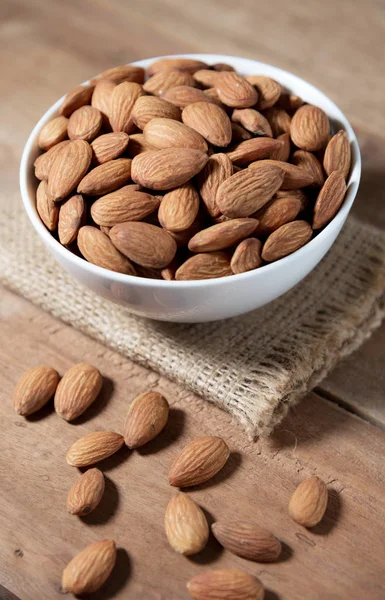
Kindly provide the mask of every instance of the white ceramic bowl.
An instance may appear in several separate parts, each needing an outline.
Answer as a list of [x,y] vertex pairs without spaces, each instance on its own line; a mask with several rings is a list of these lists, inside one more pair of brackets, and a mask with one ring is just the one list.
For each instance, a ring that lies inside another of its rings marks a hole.
[[[37,142],[39,132],[45,123],[56,115],[63,99],[58,100],[43,116],[33,130],[25,146],[20,166],[20,183],[23,202],[28,215],[39,236],[58,262],[81,283],[98,294],[136,314],[159,320],[179,322],[204,322],[236,316],[260,307],[282,295],[304,278],[318,263],[332,246],[346,219],[355,198],[360,180],[361,162],[357,139],[346,117],[326,95],[309,83],[286,71],[254,60],[229,56],[205,54],[191,54],[183,56],[202,60],[210,64],[224,62],[231,64],[236,70],[245,75],[260,74],[270,76],[306,101],[322,108],[329,117],[335,130],[344,129],[350,140],[352,152],[352,166],[345,200],[339,212],[329,224],[309,243],[294,253],[278,261],[250,272],[223,278],[198,281],[166,281],[141,278],[117,273],[98,267],[76,256],[56,241],[40,220],[36,210],[35,197],[37,182],[34,176],[33,163],[39,153]],[[132,63],[145,68],[161,56]]]

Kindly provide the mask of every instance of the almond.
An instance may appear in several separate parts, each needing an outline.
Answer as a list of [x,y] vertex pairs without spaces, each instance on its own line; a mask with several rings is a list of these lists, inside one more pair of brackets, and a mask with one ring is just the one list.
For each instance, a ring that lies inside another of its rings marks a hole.
[[237,123],[234,123],[232,120],[231,124],[232,130],[232,142],[235,143],[250,139],[253,137],[251,133],[246,130],[246,129]]
[[229,258],[225,252],[210,252],[208,253],[201,253],[193,256],[184,262],[177,270],[175,274],[175,280],[197,280],[218,278],[232,275]]
[[234,164],[238,166],[243,166],[254,161],[269,157],[274,152],[281,149],[281,142],[270,138],[260,137],[262,138],[254,138],[241,142],[227,153],[227,155]]
[[287,162],[289,158],[291,149],[291,141],[289,133],[283,133],[277,137],[277,141],[281,141],[281,147],[278,147],[270,153],[270,159],[280,161]]
[[59,111],[62,116],[68,117],[76,110],[81,107],[90,103],[93,92],[95,86],[92,84],[86,85],[79,86],[72,90],[66,95],[62,104]]
[[83,197],[80,195],[73,195],[61,205],[59,215],[58,228],[58,232],[60,243],[66,246],[76,240],[80,227],[84,224],[86,217],[86,206]]
[[72,421],[84,413],[87,409],[95,400],[101,391],[103,379],[98,369],[86,363],[78,363],[69,369],[62,378],[56,390],[54,402],[56,412],[64,419],[68,421]]
[[126,445],[130,448],[137,448],[142,446],[156,437],[163,429],[167,423],[169,412],[169,405],[166,399],[158,392],[151,391],[138,395],[130,405],[125,426],[124,436]]
[[237,243],[252,234],[255,230],[258,224],[257,219],[242,218],[237,219],[233,219],[217,224],[211,226],[198,232],[194,237],[190,239],[188,246],[190,251],[198,253],[203,252],[207,252],[221,250],[229,247]]
[[181,120],[181,113],[179,108],[172,103],[167,101],[167,100],[156,97],[148,96],[142,96],[137,99],[132,112],[132,117],[136,126],[143,130],[145,126],[151,119],[158,118],[162,118],[173,119],[179,121]]
[[231,259],[231,268],[233,273],[237,274],[249,271],[260,267],[262,264],[261,254],[262,244],[257,238],[248,238],[241,241],[236,248]]
[[219,186],[216,198],[216,202],[222,214],[232,218],[249,216],[254,213],[270,200],[277,190],[281,187],[284,176],[284,171],[280,166],[276,165],[267,164],[256,162],[254,167],[243,170],[233,175]]
[[323,186],[325,180],[323,170],[321,165],[315,155],[311,153],[304,150],[297,150],[292,157],[292,163],[297,166],[309,173],[309,174],[313,179],[312,187],[317,187],[319,188]]
[[267,119],[259,112],[254,109],[250,108],[246,108],[244,109],[235,109],[232,114],[232,121],[242,125],[244,128],[255,135],[263,136],[272,137],[272,130],[270,125]]
[[162,96],[164,100],[169,102],[178,107],[183,108],[193,103],[198,102],[204,102],[219,103],[219,100],[215,98],[210,96],[203,91],[199,89],[189,86],[184,85],[180,86],[175,86],[167,90]]
[[131,65],[123,65],[111,68],[99,74],[95,80],[93,80],[97,82],[101,79],[110,81],[117,85],[123,82],[134,82],[139,84],[143,84],[144,80],[144,69],[140,67]]
[[186,246],[191,238],[202,228],[203,224],[200,219],[198,214],[197,218],[194,222],[188,229],[178,232],[169,231],[169,233],[173,238],[177,244],[178,248]]
[[329,119],[323,110],[318,107],[309,104],[301,107],[296,111],[291,122],[290,133],[293,143],[301,149],[309,151],[314,151],[322,149],[327,145],[329,136],[330,128]]
[[153,151],[157,149],[145,140],[145,136],[141,133],[137,133],[139,134],[134,134],[130,135],[129,144],[127,150],[128,155],[132,158],[144,152],[149,151]]
[[168,266],[161,270],[161,273],[162,279],[170,281],[175,280],[175,276],[176,272],[180,265],[180,261],[175,258],[173,260]]
[[160,269],[167,266],[171,262],[175,255],[177,247],[175,242],[168,232],[161,228],[144,222],[126,222],[114,226],[110,232],[110,238],[116,248],[131,260],[140,265],[145,267],[156,268]]
[[207,571],[195,576],[188,581],[187,586],[190,595],[196,600],[263,600],[264,596],[264,589],[260,580],[244,571],[240,569],[216,569],[218,570]]
[[180,492],[170,500],[166,510],[165,519],[165,529],[167,538],[170,544],[176,552],[188,556],[198,553],[206,546],[209,535],[209,529],[207,520],[201,508],[190,498],[185,494]]
[[232,553],[245,559],[260,562],[272,562],[276,561],[281,553],[282,547],[281,542],[269,531],[249,521],[234,520],[226,522],[217,522],[213,524],[211,528],[214,535],[221,545]]
[[206,165],[198,175],[197,178],[197,185],[203,201],[204,202],[209,213],[213,217],[218,216],[220,211],[216,203],[216,197],[217,191],[220,185],[233,174],[233,166],[231,161],[227,155],[222,153],[211,155]]
[[74,111],[71,115],[68,122],[68,135],[71,140],[81,139],[90,142],[98,135],[102,125],[102,115],[99,110],[91,106],[82,106],[82,107]]
[[219,73],[210,69],[202,69],[194,72],[194,79],[196,83],[205,88],[215,88]]
[[92,157],[92,151],[90,145],[84,140],[76,140],[69,143],[60,150],[55,156],[50,167],[48,181],[47,191],[50,198],[55,201],[61,201],[73,191],[82,179],[87,171],[90,165]]
[[126,150],[130,138],[125,132],[119,132],[115,133],[109,133],[99,136],[90,144],[93,152],[93,164],[99,165],[114,159],[121,155]]
[[99,431],[90,433],[79,439],[69,448],[66,454],[66,460],[69,465],[77,467],[83,467],[88,466],[105,459],[117,452],[124,445],[124,437],[117,433],[110,431]]
[[43,126],[39,134],[38,139],[38,144],[40,148],[44,150],[48,150],[68,137],[67,135],[68,119],[62,115],[51,120]]
[[292,519],[297,523],[305,527],[313,527],[321,521],[326,511],[328,499],[328,491],[325,483],[319,477],[313,476],[301,482],[297,488],[291,498],[289,504],[289,513]]
[[258,103],[257,105],[258,109],[263,110],[273,106],[277,102],[280,97],[282,90],[282,88],[280,84],[271,78],[266,76],[260,75],[254,75],[246,77],[246,79],[249,83],[255,87],[258,93]]
[[147,152],[140,154],[133,159],[132,170],[132,179],[143,186],[156,190],[168,190],[184,184],[203,169],[209,158],[206,153],[199,150],[188,148],[169,148],[163,150]]
[[195,82],[193,76],[186,71],[173,70],[169,69],[165,69],[160,71],[147,80],[143,87],[144,90],[148,93],[160,96],[169,89],[175,86],[185,85],[195,87]]
[[186,230],[192,225],[196,218],[199,210],[199,195],[195,188],[189,183],[188,183],[169,192],[164,196],[159,208],[158,216],[160,224],[166,229],[172,231],[177,232]]
[[299,96],[289,93],[282,93],[277,103],[277,107],[281,108],[288,112],[295,112],[299,107],[303,105],[303,100]]
[[250,164],[248,169],[260,169],[262,165],[279,167],[284,173],[284,177],[281,185],[282,189],[290,190],[308,186],[314,182],[314,176],[304,169],[286,162],[273,160],[269,160],[257,161]]
[[273,106],[274,107],[269,108],[264,111],[264,115],[268,121],[271,127],[274,137],[277,137],[285,133],[290,133],[291,121],[291,117],[286,111],[281,108]]
[[86,515],[93,511],[101,501],[105,488],[105,481],[103,473],[98,468],[92,468],[85,472],[75,483],[68,492],[67,501],[67,509],[70,514],[82,516]]
[[207,152],[208,148],[207,144],[201,135],[191,127],[172,119],[160,118],[155,118],[148,122],[143,131],[146,142],[158,149],[179,148],[188,148]]
[[70,140],[65,140],[52,147],[46,152],[37,157],[34,163],[35,169],[35,176],[40,180],[48,180],[48,176],[50,168],[55,157],[60,152],[63,147],[70,143]]
[[216,71],[232,71],[236,70],[230,65],[226,63],[216,63],[212,65],[211,68]]
[[63,572],[62,579],[62,589],[63,593],[70,592],[75,595],[90,594],[95,592],[106,582],[112,571],[116,561],[116,546],[114,540],[103,540],[89,545],[72,559]]
[[298,220],[283,225],[269,235],[262,249],[262,258],[268,262],[272,262],[288,255],[294,252],[310,241],[313,232],[309,224],[305,221]]
[[59,208],[57,204],[48,196],[47,191],[47,184],[44,180],[39,183],[36,193],[36,208],[39,215],[41,219],[47,228],[51,231],[55,231],[57,227],[59,215]]
[[308,198],[304,191],[300,189],[295,189],[297,190],[278,190],[275,196],[275,198],[294,198],[299,200],[301,204],[301,211],[305,210],[308,204]]
[[129,134],[135,130],[135,125],[132,114],[135,103],[144,93],[142,86],[137,83],[125,81],[116,86],[111,95],[111,100],[109,114],[109,118],[111,126],[114,132],[124,132]]
[[77,191],[80,193],[93,196],[106,194],[115,190],[124,185],[130,180],[131,172],[131,166],[132,160],[125,158],[120,158],[106,162],[92,170],[78,183]]
[[198,485],[209,480],[223,468],[229,456],[230,451],[226,443],[222,438],[215,436],[202,436],[194,439],[186,445],[172,465],[168,475],[169,484],[176,487],[185,487]]
[[193,59],[187,58],[166,58],[164,59],[160,59],[151,64],[147,69],[147,75],[150,77],[160,71],[174,69],[188,72],[192,74],[198,70],[207,68],[209,66],[207,64],[201,61]]
[[207,102],[196,102],[185,107],[182,112],[182,122],[198,132],[209,142],[216,146],[222,147],[226,146],[230,143],[232,136],[231,122],[224,110],[215,104]]
[[351,160],[351,151],[348,137],[345,131],[341,130],[331,138],[326,148],[323,164],[327,175],[331,175],[332,171],[341,171],[346,179],[348,176],[350,170]]
[[95,227],[89,226],[84,226],[79,230],[77,239],[79,250],[86,260],[100,267],[113,271],[130,275],[136,275],[135,269],[129,260],[122,254],[118,250],[111,241],[107,235]]
[[59,382],[59,374],[52,368],[45,365],[41,365],[32,368],[23,373],[16,386],[13,393],[13,407],[19,415],[28,416],[34,413],[44,406],[53,396]]
[[245,78],[234,72],[224,72],[217,73],[216,81],[214,86],[217,90],[219,99],[226,105],[235,108],[245,108],[253,106],[257,103],[258,98],[258,94],[256,90]]
[[132,186],[128,185],[98,199],[91,207],[91,215],[93,219],[98,225],[112,227],[117,224],[129,221],[136,221],[141,220],[159,207],[160,202],[159,198],[144,192],[133,190]]
[[256,232],[257,235],[264,235],[269,234],[277,229],[286,223],[293,221],[301,210],[302,206],[301,202],[298,198],[287,196],[289,197],[274,198],[259,211],[255,213],[254,217],[258,219],[259,223]]
[[313,229],[319,229],[325,225],[335,216],[342,204],[345,196],[346,190],[345,176],[342,171],[333,171],[326,180],[317,198],[314,208],[313,225]]
[[109,127],[109,116],[111,104],[111,99],[113,91],[115,87],[115,83],[111,81],[102,79],[104,80],[98,80],[95,86],[91,101],[91,105],[95,108],[99,110],[102,115],[104,127]]

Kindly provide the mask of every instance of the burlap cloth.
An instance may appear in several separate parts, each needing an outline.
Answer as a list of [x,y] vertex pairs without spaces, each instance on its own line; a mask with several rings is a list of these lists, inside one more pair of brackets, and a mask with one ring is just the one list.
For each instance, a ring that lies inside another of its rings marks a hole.
[[350,218],[331,250],[317,268],[302,282],[284,296],[263,308],[243,316],[224,321],[202,324],[170,324],[152,321],[131,315],[124,310],[95,295],[72,279],[52,258],[32,228],[20,207],[3,216],[0,225],[0,277],[5,286],[22,295],[48,312],[133,360],[165,375],[226,410],[240,421],[251,436],[268,434],[282,419],[290,408],[317,384],[338,361],[358,347],[380,323],[384,315],[385,281],[385,233]]

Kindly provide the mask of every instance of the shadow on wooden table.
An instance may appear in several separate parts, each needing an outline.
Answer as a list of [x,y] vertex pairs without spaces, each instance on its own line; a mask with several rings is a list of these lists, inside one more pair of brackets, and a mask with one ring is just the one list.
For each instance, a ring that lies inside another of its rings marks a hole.
[[158,452],[166,448],[180,438],[184,431],[186,418],[185,412],[177,408],[170,407],[169,415],[166,427],[164,429],[156,438],[136,450],[142,455],[150,455]]
[[120,502],[118,489],[116,485],[109,477],[105,476],[105,491],[99,504],[94,511],[87,515],[80,517],[83,522],[90,526],[100,525],[104,524],[113,517],[117,510]]
[[321,522],[316,526],[311,529],[311,533],[318,535],[328,535],[337,525],[340,518],[343,507],[342,500],[340,494],[336,490],[328,488],[328,503],[326,511],[324,516]]
[[106,600],[114,597],[123,589],[129,578],[132,570],[131,564],[131,560],[126,550],[122,548],[118,548],[116,562],[113,570],[109,578],[99,591],[92,595],[92,600]]
[[80,425],[85,423],[89,421],[100,414],[104,410],[111,399],[113,397],[115,385],[112,379],[103,375],[103,384],[102,389],[98,397],[88,409],[81,415],[70,424],[76,425]]
[[209,526],[210,532],[209,538],[207,543],[205,547],[202,551],[197,554],[188,557],[188,559],[197,564],[203,565],[208,564],[214,563],[220,557],[224,550],[223,546],[218,542],[214,536],[211,531],[211,526],[216,520],[210,512],[206,508],[201,507],[206,517]]

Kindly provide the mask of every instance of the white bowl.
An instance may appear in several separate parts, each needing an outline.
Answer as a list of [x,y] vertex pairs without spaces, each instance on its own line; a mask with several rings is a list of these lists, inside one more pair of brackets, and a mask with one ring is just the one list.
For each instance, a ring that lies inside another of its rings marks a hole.
[[[342,112],[326,95],[309,83],[286,71],[254,60],[229,56],[205,54],[187,54],[182,56],[201,60],[210,64],[224,62],[231,64],[236,70],[245,75],[262,74],[276,79],[288,89],[308,102],[321,107],[329,117],[335,130],[344,129],[349,137],[352,151],[352,166],[344,202],[337,215],[319,234],[306,245],[291,255],[256,270],[228,277],[198,281],[166,281],[141,278],[117,273],[95,266],[72,253],[59,243],[44,226],[36,211],[35,195],[37,184],[34,174],[33,163],[39,153],[37,139],[42,126],[56,115],[63,99],[58,100],[43,116],[33,130],[24,148],[20,170],[20,187],[25,208],[30,219],[39,236],[58,262],[81,283],[96,293],[138,315],[160,320],[179,322],[204,322],[236,316],[265,305],[285,293],[305,277],[319,262],[331,247],[343,226],[357,193],[361,171],[361,161],[358,143],[352,127]],[[145,68],[161,56],[132,63]]]

